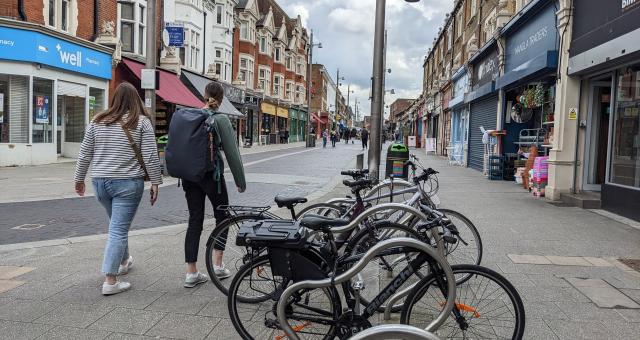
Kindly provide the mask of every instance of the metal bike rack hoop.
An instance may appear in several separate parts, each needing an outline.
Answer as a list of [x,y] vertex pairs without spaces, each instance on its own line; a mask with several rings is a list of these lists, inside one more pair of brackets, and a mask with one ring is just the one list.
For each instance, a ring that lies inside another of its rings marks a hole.
[[287,321],[286,314],[286,303],[295,291],[303,289],[310,289],[328,287],[334,284],[340,284],[349,280],[357,275],[374,257],[388,248],[399,247],[409,247],[422,251],[426,253],[439,263],[445,275],[447,284],[447,296],[445,305],[438,317],[429,324],[425,330],[430,331],[435,330],[446,321],[452,310],[454,305],[456,286],[452,270],[448,263],[434,248],[427,244],[419,240],[403,237],[382,241],[375,245],[365,253],[362,259],[345,272],[332,279],[328,278],[321,280],[307,280],[298,282],[286,288],[280,297],[277,306],[277,315],[278,321],[283,330],[290,339],[299,340],[299,338]]
[[416,327],[408,325],[396,324],[387,324],[385,325],[381,325],[370,328],[358,333],[350,338],[349,340],[380,340],[393,339],[416,340],[441,340],[440,338],[432,333]]

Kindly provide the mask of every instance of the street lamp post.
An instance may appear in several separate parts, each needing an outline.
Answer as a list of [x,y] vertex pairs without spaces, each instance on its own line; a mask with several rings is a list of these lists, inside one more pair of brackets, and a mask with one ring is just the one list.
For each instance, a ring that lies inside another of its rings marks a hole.
[[340,78],[340,74],[339,69],[337,69],[336,82],[336,89],[335,102],[334,121],[332,125],[332,130],[335,130],[335,119],[338,114],[339,116],[339,96],[340,92],[339,88],[341,79],[342,80],[344,80],[344,77]]
[[313,137],[313,142],[311,139],[311,129],[312,125],[311,112],[311,87],[312,69],[313,61],[312,63],[313,53],[313,49],[316,45],[318,48],[322,48],[322,43],[313,43],[313,30],[311,30],[310,37],[310,42],[308,52],[307,82],[307,140],[306,147],[314,147],[315,135]]
[[[147,20],[146,53],[146,63],[145,67],[148,69],[156,69],[157,60],[156,59],[157,48],[156,41],[156,0],[147,0]],[[155,131],[156,123],[156,89],[145,89],[145,105],[149,108],[151,120]]]
[[[374,46],[372,88],[371,115],[371,136],[370,147],[368,157],[368,164],[371,178],[379,179],[379,170],[381,147],[381,131],[383,100],[384,95],[383,90],[384,73],[385,69],[384,60],[385,32],[385,12],[386,0],[376,0],[375,26],[374,37]],[[417,2],[420,0],[404,0],[407,2]]]

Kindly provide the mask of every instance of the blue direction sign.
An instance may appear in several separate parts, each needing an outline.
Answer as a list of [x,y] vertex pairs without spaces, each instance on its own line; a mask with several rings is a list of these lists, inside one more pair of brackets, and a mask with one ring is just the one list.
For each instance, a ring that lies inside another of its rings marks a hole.
[[185,27],[172,24],[167,24],[165,27],[169,37],[168,46],[175,47],[183,47],[184,43],[184,28]]

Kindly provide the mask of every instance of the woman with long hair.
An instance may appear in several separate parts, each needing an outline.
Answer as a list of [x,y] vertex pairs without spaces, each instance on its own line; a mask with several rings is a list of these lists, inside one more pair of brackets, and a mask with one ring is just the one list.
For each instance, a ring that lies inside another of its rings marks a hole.
[[[220,206],[229,205],[229,200],[224,175],[224,165],[222,161],[222,157],[219,153],[215,158],[218,162],[214,166],[214,170],[207,173],[201,181],[195,182],[182,179],[189,212],[189,218],[187,232],[185,238],[185,249],[186,275],[184,287],[191,288],[208,281],[208,276],[197,270],[197,262],[200,238],[203,228],[206,197],[210,201],[213,207],[216,225],[220,224],[227,216],[226,212],[219,209]],[[224,90],[219,83],[211,82],[205,87],[205,105],[203,109],[203,114],[211,115],[214,126],[214,143],[218,146],[215,151],[223,150],[239,193],[243,193],[246,188],[245,174],[233,127],[227,115],[216,113],[222,103],[224,96]],[[220,279],[228,278],[231,274],[222,261],[226,242],[216,242],[213,255],[214,273]],[[221,235],[225,240],[227,235]]]
[[75,172],[75,191],[80,197],[85,195],[85,178],[90,166],[93,187],[96,198],[105,209],[109,217],[109,235],[105,249],[102,270],[106,277],[102,287],[102,294],[107,295],[115,294],[128,290],[131,286],[129,282],[118,281],[117,277],[128,273],[133,264],[133,257],[129,255],[128,240],[128,233],[142,197],[144,189],[144,178],[151,180],[150,201],[153,206],[158,196],[158,185],[162,184],[162,179],[153,126],[145,111],[140,97],[135,87],[128,83],[121,83],[116,89],[109,109],[98,114],[88,126],[80,149]]

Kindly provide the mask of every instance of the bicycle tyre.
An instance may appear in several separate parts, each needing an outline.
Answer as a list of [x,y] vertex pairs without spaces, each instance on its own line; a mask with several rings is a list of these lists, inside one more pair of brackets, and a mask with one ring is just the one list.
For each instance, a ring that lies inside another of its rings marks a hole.
[[[483,252],[483,247],[481,237],[478,230],[472,222],[465,216],[461,213],[454,210],[448,209],[438,209],[439,212],[443,213],[446,217],[454,216],[462,221],[464,225],[469,231],[473,236],[477,249],[477,257],[473,263],[453,263],[450,261],[450,265],[459,264],[471,264],[480,265],[482,260]],[[461,234],[464,232],[459,224],[455,224],[456,227]]]
[[[241,284],[247,273],[252,272],[254,268],[268,265],[269,261],[268,255],[262,255],[245,264],[239,269],[230,286],[228,300],[228,310],[231,321],[235,329],[242,338],[246,340],[256,339],[247,329],[239,313],[242,308],[238,308],[239,301],[237,292]],[[327,287],[322,289],[328,292],[328,300],[331,305],[333,319],[337,324],[339,315],[342,311],[340,299],[337,290],[333,287]],[[271,308],[264,308],[259,305],[257,312],[251,316],[251,319],[255,318],[262,311],[268,310],[266,314],[273,313],[273,319],[276,319],[275,310],[275,305],[278,301],[281,293],[285,288],[281,283],[278,289],[274,290],[269,299],[270,301],[258,301],[264,303],[272,303]],[[330,331],[322,339],[333,339],[336,328],[331,325]],[[274,333],[269,336],[261,335],[257,340],[272,338],[280,338],[274,336]],[[283,331],[272,328],[271,333],[280,332],[283,338],[286,338]],[[250,323],[257,320],[245,320]],[[263,322],[261,326],[267,328]],[[259,328],[260,323],[256,322]]]
[[[228,287],[223,280],[219,279],[215,274],[213,266],[213,256],[215,240],[217,240],[223,232],[227,231],[228,234],[230,228],[235,227],[239,227],[239,224],[246,221],[257,220],[272,219],[272,216],[266,216],[263,214],[240,214],[242,215],[233,216],[226,219],[218,226],[216,226],[210,235],[207,241],[205,253],[205,259],[207,271],[212,282],[225,296],[228,295]],[[230,282],[230,278],[226,278],[226,282]],[[227,237],[227,243],[228,241],[228,235]],[[235,243],[235,240],[231,241]]]
[[[493,282],[507,294],[512,305],[515,322],[515,326],[512,333],[507,331],[507,340],[510,333],[511,339],[517,340],[521,340],[523,336],[525,328],[525,310],[521,297],[513,285],[503,276],[492,270],[481,266],[473,265],[453,265],[452,268],[454,275],[459,275],[470,276],[464,283],[457,283],[456,298],[456,306],[465,306],[462,313],[471,313],[472,318],[470,318],[469,327],[472,327],[473,320],[480,319],[484,314],[486,320],[485,310],[479,310],[465,304],[467,296],[466,291],[461,289],[461,285],[468,284],[472,278],[481,276]],[[403,307],[400,320],[402,324],[418,326],[417,322],[410,320],[415,307],[419,312],[423,312],[428,309],[422,306],[417,306],[418,302],[426,295],[430,287],[437,290],[436,295],[442,294],[440,290],[434,283],[436,279],[435,275],[431,274],[421,280],[414,290],[408,296]],[[455,327],[460,327],[452,314],[442,326],[437,330],[432,330],[438,335],[449,340],[454,333],[442,336],[446,330],[451,329],[457,332]],[[490,323],[479,326],[485,326],[489,325],[493,328],[496,322],[487,321]],[[486,286],[485,289],[476,289],[476,291],[481,291],[483,295],[488,290]],[[506,305],[505,299],[495,299]],[[465,330],[461,330],[462,332],[461,336],[466,339]],[[471,294],[477,294],[471,288]],[[496,311],[489,308],[489,313]],[[488,295],[493,296],[496,290]],[[476,331],[473,336],[478,336]],[[479,303],[476,307],[480,307]],[[431,320],[424,320],[428,322]]]

